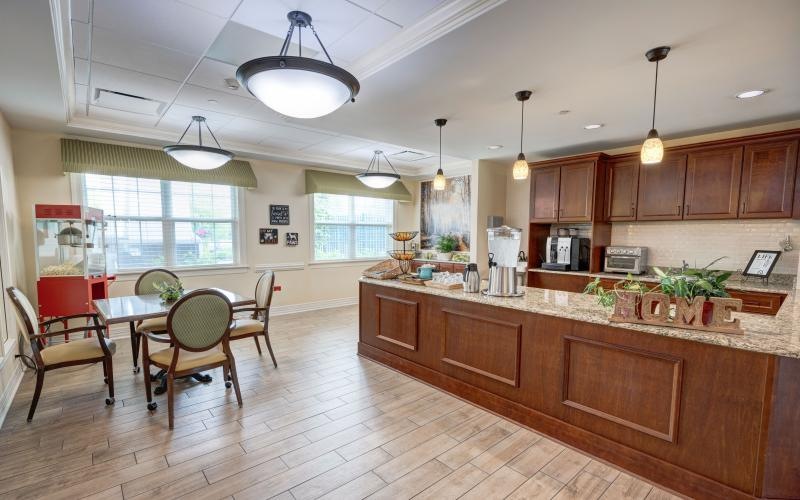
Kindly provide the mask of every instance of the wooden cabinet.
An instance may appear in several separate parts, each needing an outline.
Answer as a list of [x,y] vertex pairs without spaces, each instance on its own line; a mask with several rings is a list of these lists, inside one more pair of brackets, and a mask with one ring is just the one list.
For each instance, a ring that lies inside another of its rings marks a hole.
[[682,219],[687,158],[685,154],[671,154],[667,153],[660,164],[640,165],[639,174],[637,220],[678,220]]
[[741,185],[739,218],[787,218],[792,216],[793,196],[798,147],[798,139],[749,144],[745,146]]
[[610,161],[607,169],[605,205],[605,216],[607,221],[632,221],[636,219],[636,212],[640,166],[637,158],[624,158]]
[[549,166],[551,167],[533,168],[531,172],[530,217],[530,222],[545,223],[557,222],[558,218],[560,174],[560,166]]
[[683,219],[733,219],[737,217],[742,166],[742,146],[719,148],[687,153],[686,180]]
[[749,291],[729,290],[729,293],[732,298],[737,298],[743,300],[742,312],[771,315],[776,315],[787,295],[777,293]]
[[558,208],[558,222],[591,222],[593,211],[595,171],[595,161],[586,161],[560,166],[560,186]]

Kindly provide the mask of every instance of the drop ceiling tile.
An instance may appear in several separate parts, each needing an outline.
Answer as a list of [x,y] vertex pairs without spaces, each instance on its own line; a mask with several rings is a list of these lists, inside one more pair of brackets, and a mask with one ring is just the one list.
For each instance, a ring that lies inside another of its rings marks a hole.
[[446,0],[390,0],[376,11],[377,13],[404,27],[406,27],[416,22],[435,8],[445,3]]
[[133,38],[189,54],[200,55],[209,47],[225,24],[225,20],[217,16],[182,3],[171,0],[138,0],[134,2],[127,0],[104,0],[95,3],[93,21],[94,25],[111,30],[124,37]]
[[333,155],[340,155],[352,151],[364,148],[368,146],[369,142],[364,140],[348,137],[334,137],[312,145],[302,150],[305,152],[314,154]]
[[[163,115],[159,124],[159,129],[163,125],[166,127],[178,126],[182,131],[191,121],[193,116],[197,115],[205,117],[208,125],[215,133],[231,122],[236,117],[226,114],[202,109],[179,105],[173,105]],[[205,136],[206,131],[205,128],[203,131]]]
[[94,92],[99,88],[115,91],[169,103],[177,93],[180,86],[179,82],[136,72],[94,62],[91,64],[92,78],[91,84]]
[[89,77],[89,63],[86,59],[74,58],[74,80],[76,84],[88,85]]
[[240,86],[236,89],[228,89],[225,79],[235,79],[236,66],[208,58],[204,58],[192,74],[188,82],[198,86],[231,94],[250,99],[254,99],[246,89]]
[[70,19],[84,23],[89,23],[89,0],[70,0]]
[[177,0],[181,3],[189,5],[193,7],[215,15],[226,19],[230,17],[236,9],[237,5],[239,4],[239,0]]
[[85,59],[89,60],[90,34],[90,25],[76,21],[71,21],[72,37],[72,41],[73,57]]
[[334,137],[334,135],[320,131],[304,128],[300,128],[293,126],[238,117],[226,126],[227,129],[243,130],[246,131],[259,130],[263,131],[262,140],[274,140],[290,142],[303,146],[309,146]]
[[[176,104],[220,112],[236,116],[269,122],[279,123],[284,121],[283,117],[256,100],[202,87],[195,85],[187,84],[181,90],[176,100]],[[216,101],[215,103],[209,102],[211,100]]]
[[140,40],[128,38],[114,31],[95,26],[92,41],[92,56],[94,61],[181,82],[188,76],[199,57],[174,50],[144,42]]
[[89,105],[89,118],[102,120],[117,124],[141,126],[146,127],[153,127],[158,117],[104,108],[99,106]]
[[88,86],[80,84],[75,84],[74,89],[75,87],[75,100],[76,104],[83,108],[87,101],[86,99]]
[[391,0],[352,0],[352,4],[353,3],[367,10],[372,12],[376,12],[380,8]]
[[[212,59],[230,64],[237,67],[246,61],[261,57],[276,55],[280,52],[285,35],[285,31],[280,37],[271,35],[250,27],[234,22],[228,22],[214,42],[206,55]],[[293,44],[288,53],[297,54],[297,45]],[[303,51],[310,57],[317,52]]]
[[372,49],[382,44],[390,38],[400,32],[401,28],[377,16],[371,16],[346,34],[335,43],[328,48],[329,52],[335,54],[336,57],[348,61],[354,61]]

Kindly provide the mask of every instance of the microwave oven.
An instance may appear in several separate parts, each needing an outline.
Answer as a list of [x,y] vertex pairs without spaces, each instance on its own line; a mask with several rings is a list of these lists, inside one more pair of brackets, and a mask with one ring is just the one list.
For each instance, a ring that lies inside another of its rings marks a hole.
[[647,272],[647,247],[613,246],[606,247],[604,271],[609,272],[620,273],[643,274]]

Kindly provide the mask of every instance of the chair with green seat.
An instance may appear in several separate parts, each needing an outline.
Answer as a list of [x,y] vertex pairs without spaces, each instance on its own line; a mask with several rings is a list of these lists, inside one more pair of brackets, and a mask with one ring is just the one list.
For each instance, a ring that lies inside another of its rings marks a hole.
[[[173,284],[179,281],[178,276],[166,269],[157,268],[149,270],[140,275],[135,284],[134,291],[135,295],[147,295],[160,293],[156,286],[164,284]],[[137,324],[136,329],[137,333],[141,333],[146,331],[153,332],[166,332],[166,317],[160,317],[143,320]]]
[[[166,372],[169,425],[170,430],[174,427],[174,380],[218,367],[223,367],[223,373],[229,376],[234,386],[238,405],[242,407],[242,399],[237,376],[234,358],[229,345],[232,316],[231,302],[218,290],[200,289],[185,295],[174,304],[167,317],[167,331],[172,347],[151,353],[148,344],[149,339],[160,343],[163,339],[149,331],[142,335],[143,361],[145,373],[149,373],[151,363]],[[155,410],[158,406],[152,399],[150,384],[145,384],[148,410]],[[230,389],[231,383],[226,381],[226,387]]]
[[260,277],[256,284],[255,295],[256,306],[238,308],[234,310],[235,313],[250,312],[249,318],[235,319],[231,329],[231,340],[237,340],[250,337],[254,339],[259,355],[263,354],[257,337],[263,336],[275,368],[278,367],[269,336],[269,315],[274,286],[275,275],[273,271],[265,271]]
[[[23,293],[15,287],[8,287],[7,291],[17,311],[20,322],[29,339],[37,378],[32,401],[27,418],[28,423],[32,420],[42,391],[45,372],[64,367],[102,362],[109,396],[106,400],[107,405],[114,404],[114,393],[112,355],[114,348],[113,341],[104,337],[105,327],[100,325],[97,315],[93,313],[86,313],[56,318],[39,323],[34,307]],[[40,329],[46,329],[52,324],[79,318],[91,319],[93,324],[52,332],[40,333]],[[97,332],[96,336],[71,341],[60,344],[50,344],[45,346],[44,340],[49,337],[80,332]]]

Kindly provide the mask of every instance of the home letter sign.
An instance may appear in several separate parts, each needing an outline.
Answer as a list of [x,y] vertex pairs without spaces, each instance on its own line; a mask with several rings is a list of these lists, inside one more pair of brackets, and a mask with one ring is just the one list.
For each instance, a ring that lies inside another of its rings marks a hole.
[[743,302],[739,299],[711,297],[708,302],[711,306],[712,317],[708,323],[704,322],[704,311],[707,300],[701,296],[695,297],[690,301],[683,297],[676,297],[674,315],[670,315],[670,297],[666,294],[654,292],[647,293],[642,296],[635,292],[622,291],[618,293],[614,310],[608,321],[633,323],[726,333],[742,333],[739,319],[732,320],[731,311],[741,311]]

